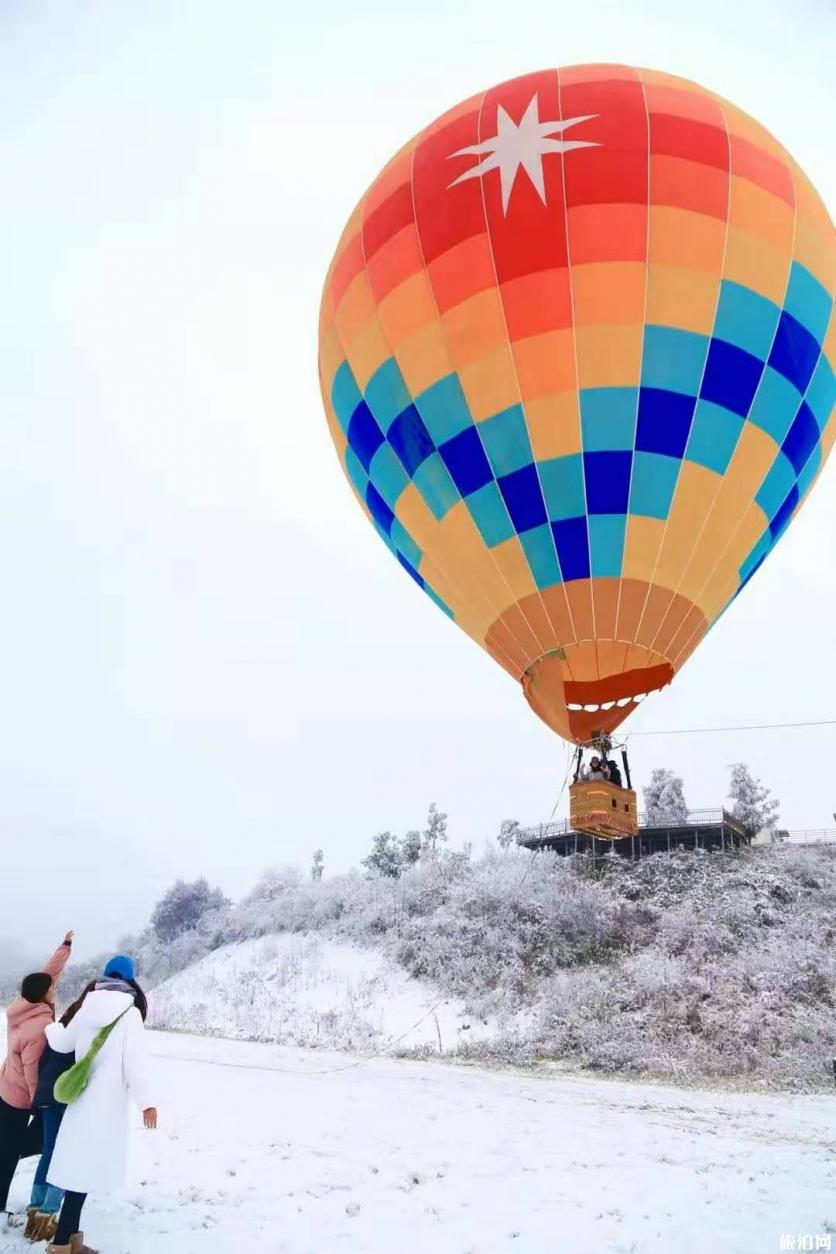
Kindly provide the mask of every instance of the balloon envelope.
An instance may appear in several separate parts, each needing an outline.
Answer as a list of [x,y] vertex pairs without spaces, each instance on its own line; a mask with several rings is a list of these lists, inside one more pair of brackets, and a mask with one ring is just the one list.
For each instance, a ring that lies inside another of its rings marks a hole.
[[320,379],[329,427],[347,476],[382,540],[423,591],[522,685],[532,707],[557,733],[578,743],[616,727],[645,695],[669,682],[775,545],[815,480],[832,445],[836,339],[831,314],[836,252],[832,220],[804,173],[771,135],[743,112],[693,83],[655,72],[605,64],[538,72],[500,85],[452,109],[412,140],[378,176],[347,223],[326,281],[321,309]]

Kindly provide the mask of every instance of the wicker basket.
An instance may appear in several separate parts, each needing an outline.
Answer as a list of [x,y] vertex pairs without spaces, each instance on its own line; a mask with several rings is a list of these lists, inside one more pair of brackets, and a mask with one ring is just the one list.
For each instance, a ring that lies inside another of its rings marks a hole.
[[570,822],[572,829],[606,839],[620,839],[638,834],[637,801],[636,792],[603,781],[580,781],[570,785]]

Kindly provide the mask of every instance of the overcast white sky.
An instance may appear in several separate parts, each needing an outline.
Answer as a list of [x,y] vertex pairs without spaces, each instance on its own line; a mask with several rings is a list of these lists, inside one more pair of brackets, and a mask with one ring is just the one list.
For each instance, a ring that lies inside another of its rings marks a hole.
[[[74,924],[82,950],[101,947],[141,921],[171,878],[204,873],[237,896],[272,862],[307,863],[319,844],[332,871],[357,862],[377,829],[419,826],[432,798],[449,811],[452,838],[480,843],[508,815],[532,822],[550,816],[564,772],[564,746],[531,714],[515,684],[434,608],[390,557],[354,504],[327,435],[316,382],[316,322],[321,282],[345,217],[385,160],[419,127],[474,90],[541,65],[615,59],[692,76],[761,118],[800,160],[834,210],[833,82],[836,24],[830,0],[661,2],[410,3],[154,2],[2,0],[0,11],[0,234],[4,244],[0,306],[0,567],[4,584],[0,635],[0,933],[37,948]],[[834,656],[836,467],[831,464],[789,535],[669,691],[647,702],[628,730],[836,717]],[[835,730],[634,740],[636,776],[664,763],[682,769],[692,806],[721,802],[730,761],[742,757],[776,789],[788,827],[832,825]]]

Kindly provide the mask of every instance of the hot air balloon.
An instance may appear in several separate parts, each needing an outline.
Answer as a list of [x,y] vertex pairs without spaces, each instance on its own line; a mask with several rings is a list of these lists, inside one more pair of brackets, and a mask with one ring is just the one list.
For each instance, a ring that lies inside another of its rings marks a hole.
[[614,65],[584,65],[524,75],[465,101],[422,130],[382,171],[348,220],[326,280],[321,308],[319,370],[328,425],[348,479],[382,541],[426,594],[521,684],[531,708],[563,738],[583,746],[612,733],[645,695],[666,686],[770,553],[814,483],[834,441],[836,334],[831,316],[836,254],[832,221],[811,183],[778,141],[743,111],[696,84],[663,73]]

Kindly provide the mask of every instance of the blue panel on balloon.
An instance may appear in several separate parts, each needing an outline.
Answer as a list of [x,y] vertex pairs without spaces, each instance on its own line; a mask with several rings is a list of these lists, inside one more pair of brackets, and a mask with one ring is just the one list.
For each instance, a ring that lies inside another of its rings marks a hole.
[[803,325],[785,310],[781,315],[769,359],[769,364],[791,382],[802,395],[805,391],[817,364],[820,352],[820,346],[818,342]]
[[388,532],[372,517],[372,524],[376,533],[392,554],[396,553],[395,546]]
[[461,495],[465,496],[475,491],[493,479],[493,474],[484,451],[477,428],[472,425],[453,438],[440,446],[439,451]]
[[798,411],[799,399],[798,392],[791,383],[767,364],[749,415],[749,421],[771,436],[777,445],[781,445]]
[[589,531],[591,554],[591,577],[606,577],[617,578],[621,576],[626,520],[625,514],[605,515],[601,514],[589,517]]
[[723,280],[713,334],[717,339],[731,344],[746,351],[756,358],[764,360],[770,351],[781,310],[775,304],[751,289],[728,280]]
[[643,387],[640,392],[639,411],[636,438],[636,449],[678,458],[683,456],[687,443],[696,402],[695,398],[675,392]]
[[467,506],[486,545],[493,547],[508,540],[516,532],[496,482],[492,481],[467,496]]
[[719,339],[711,339],[700,396],[722,406],[743,417],[748,414],[764,368],[764,362],[746,351]]
[[513,473],[498,479],[499,487],[517,533],[537,527],[547,522],[547,515],[539,483],[536,466],[532,463]]
[[365,501],[365,495],[368,484],[368,474],[351,448],[347,447],[345,453],[345,463],[346,471],[351,482],[361,499]]
[[390,443],[395,450],[406,470],[410,476],[434,450],[433,442],[415,406],[411,404],[397,416],[389,428],[387,435]]
[[416,403],[425,424],[436,446],[448,441],[474,423],[457,374],[450,374],[420,393],[416,399]]
[[390,445],[386,443],[380,447],[370,463],[369,475],[376,488],[390,507],[394,507],[403,490],[408,486],[409,480],[401,462]]
[[641,382],[642,387],[693,395],[697,393],[703,373],[708,342],[707,337],[693,332],[671,327],[650,324],[645,329],[643,346]]
[[782,451],[794,466],[796,473],[800,473],[812,451],[819,441],[820,435],[818,426],[812,413],[806,404],[802,401],[797,415],[782,445]]
[[509,474],[531,463],[533,457],[522,406],[515,405],[481,422],[478,428],[486,454],[496,477]]
[[785,308],[818,342],[822,341],[827,331],[833,302],[831,296],[807,268],[796,261],[792,265],[789,285],[784,303]]
[[421,550],[396,517],[390,529],[391,539],[398,549],[416,569],[420,562],[423,555]]
[[373,456],[384,441],[384,435],[372,414],[367,404],[363,401],[356,407],[349,424],[347,435],[349,444],[357,456],[364,469],[368,469]]
[[544,460],[538,463],[540,479],[549,517],[553,520],[575,517],[585,513],[586,506],[582,456],[578,454],[571,454]]
[[761,564],[771,548],[772,538],[771,534],[768,530],[759,539],[741,566],[739,572],[742,583],[744,585]]
[[799,474],[796,483],[800,500],[804,497],[821,467],[822,461],[822,448],[819,442],[812,451],[802,470]]
[[460,499],[459,493],[438,453],[435,452],[423,462],[413,476],[413,481],[436,519],[440,521]]
[[662,519],[667,518],[681,465],[681,460],[657,454],[637,451],[634,458],[630,497],[630,513]]
[[392,511],[372,484],[370,482],[366,491],[366,503],[373,518],[388,535],[395,517]]
[[721,474],[725,473],[743,429],[743,419],[725,408],[703,399],[697,405],[685,454],[688,460]]
[[776,539],[780,536],[790,522],[794,510],[799,500],[798,489],[794,486],[789,494],[770,523],[770,531]]
[[788,459],[783,453],[779,451],[755,498],[756,504],[762,509],[767,519],[771,519],[776,513],[794,485],[796,477],[796,471]]
[[627,512],[632,455],[627,451],[585,453],[584,458],[587,510],[588,514],[614,514]]
[[353,413],[362,400],[362,395],[347,362],[343,362],[336,372],[332,386],[331,401],[338,421],[344,433],[346,433]]
[[632,449],[636,420],[637,388],[605,388],[582,389],[579,394],[581,418],[582,444],[585,451],[599,451],[611,449]]
[[830,417],[836,398],[836,377],[826,357],[822,354],[812,380],[809,386],[805,399],[816,419],[818,427],[823,431]]
[[553,586],[561,581],[561,574],[558,565],[555,543],[550,527],[545,524],[533,529],[522,532],[519,538],[538,588],[543,589]]
[[396,416],[411,404],[411,398],[395,359],[391,358],[377,369],[366,386],[365,399],[381,428],[386,430]]
[[397,556],[400,563],[420,587],[423,589],[425,585],[423,579],[415,568],[401,552],[397,552]]
[[554,537],[564,581],[588,578],[590,571],[587,518],[585,516],[550,523]]

